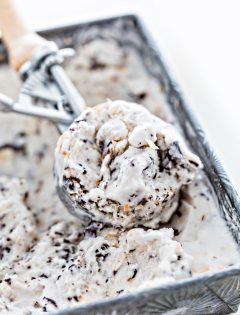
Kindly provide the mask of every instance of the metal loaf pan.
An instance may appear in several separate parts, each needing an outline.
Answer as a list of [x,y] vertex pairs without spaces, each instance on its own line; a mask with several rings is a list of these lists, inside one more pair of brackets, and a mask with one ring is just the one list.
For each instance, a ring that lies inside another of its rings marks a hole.
[[[192,148],[200,157],[204,165],[204,170],[212,185],[219,204],[219,210],[230,230],[236,243],[240,247],[240,200],[230,181],[211,147],[208,142],[203,131],[190,108],[186,103],[177,85],[170,75],[168,70],[157,48],[140,19],[134,15],[126,15],[53,29],[40,32],[44,37],[56,41],[60,47],[75,47],[96,38],[113,38],[121,45],[130,45],[137,49],[147,70],[160,81],[169,104],[180,125],[187,140]],[[167,314],[171,315],[182,314],[194,315],[207,314],[228,314],[236,311],[240,302],[240,268],[233,267],[224,271],[205,275],[151,289],[114,298],[109,300],[105,300],[61,311],[55,314],[62,315],[110,315]],[[0,43],[0,62],[5,62],[7,57],[4,47]]]

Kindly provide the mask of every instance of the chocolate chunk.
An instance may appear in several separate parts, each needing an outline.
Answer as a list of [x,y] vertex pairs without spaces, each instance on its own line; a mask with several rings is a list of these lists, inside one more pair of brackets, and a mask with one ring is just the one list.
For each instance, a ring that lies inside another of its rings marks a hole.
[[107,65],[101,62],[95,57],[91,57],[90,62],[90,68],[91,70],[95,70],[104,69],[106,66]]
[[58,308],[57,303],[52,299],[47,297],[43,297],[43,299],[49,302],[56,308]]

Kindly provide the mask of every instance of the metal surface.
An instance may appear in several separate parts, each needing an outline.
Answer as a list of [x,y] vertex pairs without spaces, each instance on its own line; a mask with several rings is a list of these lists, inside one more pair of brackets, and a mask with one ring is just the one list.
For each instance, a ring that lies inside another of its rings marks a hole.
[[44,108],[32,105],[26,106],[26,104],[22,104],[14,101],[8,97],[0,93],[0,110],[4,112],[14,112],[20,114],[22,114],[35,117],[46,118],[56,123],[64,124],[65,125],[69,125],[72,121],[72,117],[66,113],[48,108]]
[[75,87],[65,73],[61,65],[64,61],[65,57],[69,57],[73,56],[75,52],[72,48],[58,49],[56,43],[49,41],[34,53],[33,57],[22,66],[20,70],[20,76],[24,82],[20,90],[19,98],[17,102],[15,102],[3,94],[0,94],[0,111],[9,112],[13,112],[26,115],[48,119],[56,123],[60,132],[64,131],[79,114],[81,114],[85,106],[85,102]]
[[[37,72],[42,75],[46,79],[45,84],[45,94],[51,96],[51,90],[47,88],[51,83],[51,77],[54,83],[59,87],[60,96],[63,96],[71,111],[73,118],[78,116],[84,109],[85,103],[79,92],[72,83],[65,73],[61,66],[63,63],[66,57],[70,57],[74,55],[74,50],[70,48],[58,49],[56,44],[49,40],[48,44],[38,49],[34,54],[31,60],[24,65],[20,71],[20,73],[23,79],[27,79],[34,84],[37,91],[39,83],[37,79],[32,79],[32,76]],[[24,85],[22,91],[24,93]],[[27,90],[31,91],[31,88]],[[32,95],[29,93],[30,97]],[[64,111],[64,107],[62,110]]]
[[[40,33],[48,38],[55,41],[59,47],[75,47],[96,38],[111,38],[118,41],[120,45],[130,45],[138,51],[147,70],[162,83],[163,90],[172,109],[178,120],[187,140],[192,148],[200,157],[203,162],[205,171],[215,192],[219,205],[219,210],[240,249],[240,200],[229,179],[208,142],[202,129],[189,107],[186,103],[173,79],[170,75],[162,58],[142,23],[136,16],[125,16],[49,30]],[[206,274],[200,277],[177,282],[173,284],[162,286],[158,288],[150,289],[140,292],[80,306],[73,309],[68,309],[55,313],[59,315],[120,315],[160,314],[171,315],[184,314],[189,315],[228,314],[237,310],[237,306],[240,302],[240,268],[233,268],[210,275]],[[6,60],[3,46],[0,45],[0,60]]]
[[48,110],[50,109],[57,114],[55,116],[63,115],[67,115],[69,119],[67,121],[55,120],[56,126],[60,133],[64,132],[74,119],[74,115],[73,111],[71,111],[66,98],[55,82],[51,78],[47,72],[44,63],[40,68],[36,64],[37,69],[34,69],[34,62],[32,69],[29,64],[25,64],[23,68],[24,72],[21,73],[21,74],[25,81],[21,87],[18,99],[19,104],[23,104],[24,108],[30,108],[32,105],[36,107],[41,108],[43,112],[45,111],[46,118],[51,119],[51,116],[48,116]]
[[82,113],[84,109],[85,103],[83,99],[68,77],[66,75],[64,71],[61,66],[57,65],[53,65],[50,70],[52,75],[57,83],[59,87],[63,92],[63,94],[67,99],[71,106],[72,111],[73,109],[74,115],[75,117]]

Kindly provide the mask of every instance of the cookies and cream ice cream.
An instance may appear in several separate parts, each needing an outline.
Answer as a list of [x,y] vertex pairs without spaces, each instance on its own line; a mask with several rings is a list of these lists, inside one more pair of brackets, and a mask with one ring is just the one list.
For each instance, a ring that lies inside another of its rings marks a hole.
[[[169,221],[155,230],[145,227],[132,228],[110,227],[101,223],[94,223],[86,227],[75,217],[71,216],[60,201],[55,191],[52,173],[54,152],[59,135],[54,125],[47,121],[11,114],[0,114],[0,298],[0,315],[30,315],[56,312],[93,302],[156,286],[208,272],[219,271],[239,263],[240,259],[239,252],[225,223],[222,219],[211,186],[202,170],[197,171],[192,182],[181,187],[177,207]],[[129,46],[119,46],[116,41],[99,39],[88,41],[80,47],[76,55],[66,66],[66,71],[80,91],[89,106],[105,102],[107,97],[140,103],[165,121],[177,124],[163,93],[161,83],[146,71],[136,50]],[[15,98],[18,86],[17,79],[7,66],[0,65],[0,91]],[[154,155],[158,151],[151,141],[137,150],[145,149]],[[185,156],[183,160],[187,163],[189,156]],[[145,134],[140,129],[139,134]],[[171,179],[171,185],[176,183]]]
[[1,274],[5,269],[9,267],[9,264],[19,261],[24,257],[25,253],[29,251],[33,240],[36,236],[34,228],[34,218],[24,203],[24,201],[27,197],[27,192],[23,180],[13,179],[10,181],[5,177],[1,177],[0,186],[0,221],[1,219],[0,228],[0,246]]
[[105,103],[88,109],[82,113],[59,139],[55,155],[55,173],[57,185],[69,196],[77,213],[79,206],[87,209],[93,216],[94,220],[110,223],[114,226],[129,227],[138,225],[155,228],[169,220],[178,205],[179,193],[182,186],[189,184],[194,177],[196,172],[201,166],[199,158],[188,150],[183,140],[173,127],[151,113],[140,105],[133,103],[121,101],[109,101]]
[[[145,286],[158,285],[171,282],[191,276],[192,257],[184,252],[179,242],[173,240],[174,232],[169,227],[158,230],[145,230],[137,228],[124,232],[111,228],[105,228],[99,224],[92,224],[85,229],[68,219],[53,223],[42,236],[37,229],[37,222],[33,211],[27,204],[28,191],[26,185],[22,180],[1,178],[0,183],[0,216],[1,220],[0,239],[0,257],[1,261],[0,276],[0,310],[1,314],[9,313],[14,314],[36,314],[53,311],[57,309],[65,307],[73,302],[85,303],[96,298],[106,298],[137,290]],[[21,312],[20,309],[27,309]]]

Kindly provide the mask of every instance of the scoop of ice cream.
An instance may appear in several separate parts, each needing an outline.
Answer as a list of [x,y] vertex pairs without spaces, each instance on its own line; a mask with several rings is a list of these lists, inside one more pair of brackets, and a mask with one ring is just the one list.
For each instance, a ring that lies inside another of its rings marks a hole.
[[199,158],[188,150],[181,137],[173,127],[152,114],[140,105],[121,101],[108,102],[86,110],[80,115],[60,138],[57,145],[55,156],[55,169],[56,183],[70,199],[76,212],[79,207],[87,209],[93,216],[95,220],[108,222],[115,226],[129,227],[142,225],[148,227],[156,228],[160,223],[167,222],[175,210],[178,204],[178,197],[181,187],[190,183],[201,164]]

